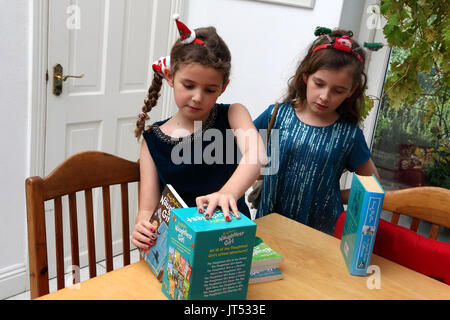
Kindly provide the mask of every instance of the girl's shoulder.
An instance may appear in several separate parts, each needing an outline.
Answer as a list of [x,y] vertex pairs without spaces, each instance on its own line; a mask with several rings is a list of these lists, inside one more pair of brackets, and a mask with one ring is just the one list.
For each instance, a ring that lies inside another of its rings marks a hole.
[[291,104],[287,102],[281,102],[279,103],[278,104],[278,108],[276,111],[275,108],[276,104],[272,104],[267,107],[254,121],[256,128],[261,129],[267,128],[271,118],[272,118],[273,113],[276,112],[275,118],[276,122],[280,122],[277,120],[284,118],[292,113],[293,108]]
[[[288,102],[278,102],[268,106],[267,110],[268,110],[270,116],[272,115],[275,110],[277,113],[279,112],[284,112],[289,111],[293,109],[293,106]],[[278,103],[278,107],[276,111],[275,108]]]
[[345,118],[341,116],[335,124],[337,124],[337,128],[341,135],[352,137],[351,140],[356,141],[365,141],[365,139],[363,131],[359,126],[353,123]]
[[347,130],[352,131],[360,131],[362,132],[361,128],[357,125],[353,123],[349,120],[346,118],[342,116],[340,116],[340,117],[336,122],[336,124],[338,124]]

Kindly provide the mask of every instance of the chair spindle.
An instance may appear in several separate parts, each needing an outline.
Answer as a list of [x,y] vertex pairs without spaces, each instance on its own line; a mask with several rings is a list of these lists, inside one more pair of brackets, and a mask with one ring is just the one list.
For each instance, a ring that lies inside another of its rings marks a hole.
[[[70,224],[71,244],[72,262],[72,266],[80,268],[79,246],[78,237],[77,209],[76,198],[76,193],[70,193],[69,196],[69,212]],[[78,277],[73,277],[73,284],[79,282]]]
[[434,222],[431,226],[431,229],[429,237],[430,238],[434,240],[437,240],[438,232],[439,234],[440,226],[438,224],[434,224]]
[[64,254],[63,235],[63,231],[62,208],[62,201],[61,197],[56,197],[54,200],[54,209],[55,217],[54,215],[55,223],[55,231],[56,253],[56,257],[57,279],[57,290],[61,289],[65,287],[64,280]]
[[128,195],[128,183],[121,183],[121,192],[122,214],[122,231],[123,253],[123,265],[125,266],[130,264],[130,245],[129,240],[130,236],[129,231],[129,218]]
[[110,191],[109,186],[102,186],[103,199],[104,221],[104,230],[105,244],[106,264],[106,268],[107,272],[113,271],[113,261],[112,244],[111,221],[110,197]]
[[400,214],[398,213],[393,212],[392,214],[391,223],[398,225],[399,220],[400,216]]
[[96,277],[96,261],[95,240],[93,210],[93,201],[92,190],[93,189],[89,188],[85,190],[85,196],[86,218],[86,227],[88,247],[89,271],[90,278]]
[[420,220],[416,218],[412,218],[411,225],[410,224],[410,229],[415,232],[417,232],[418,227],[419,223]]

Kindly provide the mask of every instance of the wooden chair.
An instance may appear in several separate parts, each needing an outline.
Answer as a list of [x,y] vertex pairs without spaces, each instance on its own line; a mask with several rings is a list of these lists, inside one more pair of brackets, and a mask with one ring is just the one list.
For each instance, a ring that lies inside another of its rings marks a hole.
[[122,213],[123,260],[125,265],[130,264],[130,243],[128,197],[128,183],[140,181],[139,162],[133,162],[105,153],[94,151],[89,151],[76,154],[67,159],[44,178],[36,177],[27,178],[25,182],[26,192],[28,235],[30,284],[31,299],[49,293],[48,264],[44,201],[54,200],[57,285],[59,289],[64,288],[64,260],[62,210],[62,196],[68,195],[69,201],[69,213],[72,265],[80,266],[78,239],[76,191],[84,191],[85,197],[87,241],[90,279],[96,276],[96,257],[95,246],[92,189],[98,187],[102,187],[106,265],[107,272],[113,270],[110,193],[110,186],[120,184],[121,193]]
[[431,230],[429,238],[436,240],[441,225],[450,229],[450,190],[437,187],[417,187],[391,191],[386,191],[383,205],[383,209],[393,213],[390,223],[398,224],[399,218],[401,214],[412,217],[410,229],[417,232],[420,219],[431,223]]

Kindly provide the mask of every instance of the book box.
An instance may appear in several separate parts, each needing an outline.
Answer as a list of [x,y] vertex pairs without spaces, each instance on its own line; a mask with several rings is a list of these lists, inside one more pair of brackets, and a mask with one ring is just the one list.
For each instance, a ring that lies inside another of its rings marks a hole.
[[350,274],[354,275],[363,276],[367,276],[367,269],[370,264],[371,258],[384,197],[384,191],[374,176],[360,176],[353,172],[352,181],[347,210],[340,247]]
[[222,212],[216,211],[212,218],[207,220],[198,212],[196,207],[191,208],[173,209],[171,213],[167,243],[168,253],[164,270],[162,290],[167,297],[174,300],[211,299],[246,299],[256,228],[256,224],[248,218],[242,214],[240,220],[233,217],[231,222],[226,222]]

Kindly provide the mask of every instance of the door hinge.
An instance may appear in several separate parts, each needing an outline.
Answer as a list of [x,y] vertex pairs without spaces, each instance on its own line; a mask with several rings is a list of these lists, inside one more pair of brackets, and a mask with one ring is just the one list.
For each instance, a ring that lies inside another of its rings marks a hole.
[[49,79],[48,70],[46,72],[46,81],[47,83]]

